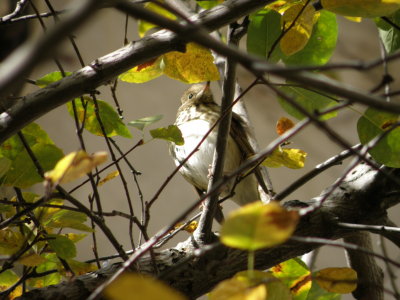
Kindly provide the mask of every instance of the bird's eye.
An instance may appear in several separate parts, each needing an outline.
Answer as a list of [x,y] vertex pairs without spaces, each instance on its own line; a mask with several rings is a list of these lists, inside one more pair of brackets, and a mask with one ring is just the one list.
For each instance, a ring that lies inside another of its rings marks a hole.
[[188,99],[192,99],[194,96],[193,92],[192,94],[191,92],[188,96]]

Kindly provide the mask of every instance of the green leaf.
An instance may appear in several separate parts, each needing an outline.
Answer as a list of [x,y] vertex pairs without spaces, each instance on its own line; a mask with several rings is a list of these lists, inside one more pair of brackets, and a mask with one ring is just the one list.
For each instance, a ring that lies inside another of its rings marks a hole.
[[49,245],[56,254],[61,258],[66,259],[70,259],[75,257],[76,255],[76,247],[74,243],[65,236],[61,235],[53,234],[49,234],[46,236],[50,239],[48,239],[48,243]]
[[247,50],[248,52],[262,57],[266,57],[268,61],[273,62],[278,62],[281,58],[283,54],[282,53],[279,46],[279,43],[276,43],[274,50],[269,56],[269,54],[273,46],[278,39],[281,33],[281,16],[277,11],[272,10],[263,9],[254,14],[250,15],[250,22],[248,30],[247,43]]
[[56,228],[62,228],[66,227],[75,229],[88,232],[93,232],[92,228],[84,224],[83,223],[87,221],[87,216],[83,213],[69,210],[65,210],[63,209],[54,214],[45,224],[47,227]]
[[320,16],[317,22],[314,26],[310,39],[304,48],[300,51],[290,56],[286,56],[282,55],[283,62],[287,65],[323,65],[327,63],[335,50],[338,34],[338,28],[335,14],[327,11],[321,11]]
[[[28,187],[43,180],[37,171],[33,163],[19,137],[15,135],[4,142],[0,147],[0,156],[9,160],[10,166],[4,166],[7,170],[1,177],[0,181],[4,184],[9,185],[14,185],[23,188]],[[47,134],[39,125],[33,123],[23,128],[22,132],[28,144],[44,170],[47,171],[53,168],[55,164],[63,155],[62,151],[57,147],[54,144]]]
[[[22,130],[22,132],[29,146],[33,147],[32,146],[38,143],[49,144],[54,144],[47,134],[39,125],[35,123],[31,123]],[[5,141],[0,147],[0,154],[5,157],[6,157],[12,161],[21,153],[19,152],[25,151],[25,148],[18,136],[14,135],[14,136]]]
[[[60,80],[63,78],[62,74],[60,71],[56,71],[45,75],[37,80],[36,81],[36,85],[37,85],[42,88],[45,87],[50,84]],[[65,72],[65,76],[69,76],[73,73],[69,72]]]
[[0,177],[4,176],[10,168],[12,164],[11,160],[5,157],[0,157]]
[[297,258],[294,258],[281,263],[271,268],[272,274],[284,282],[286,286],[290,288],[294,300],[304,300],[306,299],[312,284],[311,280],[312,280],[311,274],[304,262]]
[[[43,181],[29,155],[26,151],[20,151],[13,161],[9,171],[5,174],[1,180],[3,184],[23,188],[27,188],[36,183]],[[38,143],[30,147],[39,163],[45,171],[51,170],[57,162],[57,161],[63,157],[62,150],[51,144]]]
[[[56,272],[37,278],[34,278],[28,279],[27,284],[32,287],[39,288],[46,286],[53,285],[60,283],[62,278],[60,272],[56,271]],[[49,254],[44,254],[43,257],[45,257],[47,261],[46,262],[39,265],[35,270],[39,273],[43,273],[45,272],[59,269],[59,264],[60,266],[59,260],[54,253],[47,253]]]
[[[375,21],[379,31],[379,35],[388,54],[392,54],[393,53],[400,48],[400,31],[389,24],[384,20],[381,18],[379,18],[375,20]],[[389,17],[387,18],[395,24],[399,26],[400,26],[400,11],[397,11],[396,13]]]
[[321,288],[315,280],[313,280],[311,288],[306,299],[309,300],[339,300],[341,299],[341,295],[340,294],[328,292]]
[[[361,143],[366,144],[377,136],[390,128],[399,121],[399,115],[387,112],[380,111],[370,108],[365,111],[363,116],[358,120],[357,127],[358,135]],[[378,144],[369,151],[372,157],[378,162],[390,167],[400,168],[400,128],[395,128],[388,133],[385,137],[380,140]]]
[[[126,125],[122,122],[119,116],[112,106],[105,102],[101,100],[96,100],[99,108],[99,115],[103,124],[105,132],[108,137],[112,137],[118,135],[123,137],[130,138],[131,134],[128,129]],[[75,98],[75,104],[79,121],[84,123],[84,128],[93,134],[100,136],[104,136],[103,135],[100,124],[96,116],[95,109],[95,105],[93,101],[90,97],[83,97],[83,104],[80,98]],[[67,105],[68,110],[72,117],[74,115],[72,102],[68,102]],[[85,111],[85,106],[86,108],[86,114]]]
[[[146,9],[154,13],[156,13],[166,18],[174,20],[176,19],[176,16],[167,10],[160,6],[154,3],[146,3],[144,6]],[[142,37],[146,34],[146,32],[153,28],[157,27],[157,26],[151,23],[145,21],[139,20],[138,25],[139,36]]]
[[224,1],[222,0],[196,0],[196,2],[200,7],[204,9],[208,9],[213,8],[213,7],[218,5]]
[[166,140],[170,142],[172,142],[179,146],[184,144],[184,140],[182,136],[182,134],[178,127],[175,125],[170,125],[166,128],[158,128],[150,131],[151,136],[156,139],[161,139]]
[[162,56],[161,56],[156,59],[147,62],[134,67],[126,72],[120,75],[118,78],[123,81],[130,83],[143,83],[154,79],[164,74],[161,68]]
[[156,116],[152,116],[139,119],[132,121],[131,121],[127,124],[130,126],[132,126],[142,131],[143,131],[144,128],[154,123],[155,123],[163,118],[163,115],[154,115]]
[[0,286],[4,286],[8,287],[12,285],[18,281],[19,277],[13,271],[8,269],[9,270],[5,270],[0,273]]
[[[327,97],[315,92],[298,87],[290,86],[285,86],[280,88],[281,91],[285,93],[292,98],[307,111],[313,115],[316,111],[322,111],[326,109],[336,105],[338,103]],[[303,119],[305,116],[295,108],[286,101],[279,98],[279,102],[284,110],[292,116],[298,119]],[[321,120],[326,120],[337,116],[337,112],[335,110],[334,112],[328,113],[320,117]]]
[[295,229],[298,221],[298,213],[293,211],[289,212],[281,206],[275,201],[265,204],[258,202],[250,203],[231,213],[222,225],[220,236],[221,242],[227,246],[245,250],[254,251],[263,248],[275,246],[284,242],[291,236]]

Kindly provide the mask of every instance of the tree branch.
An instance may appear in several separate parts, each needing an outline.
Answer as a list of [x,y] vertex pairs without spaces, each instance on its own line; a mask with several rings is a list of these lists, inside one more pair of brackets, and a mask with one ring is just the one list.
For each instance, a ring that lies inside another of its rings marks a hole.
[[[31,122],[55,108],[74,98],[90,92],[100,86],[133,67],[146,62],[167,52],[182,49],[182,41],[181,37],[169,31],[163,30],[130,44],[96,60],[89,65],[77,71],[70,76],[26,96],[0,115],[0,144]],[[54,42],[58,41],[70,33],[70,29],[66,32],[59,29],[58,31],[54,30],[38,42],[24,46],[16,52],[0,65],[0,95],[5,96],[12,86],[37,64],[45,54],[50,55],[50,49]],[[195,16],[198,21],[199,26],[203,26],[212,31],[233,21],[263,6],[272,0],[230,0],[212,9]],[[69,24],[65,24],[65,20],[57,27],[77,28]],[[192,31],[185,29],[186,36],[190,36]],[[67,20],[72,23],[73,18]],[[76,19],[75,26],[79,23]]]
[[[357,231],[336,226],[337,222],[350,222],[361,224],[379,225],[386,223],[386,194],[388,190],[399,190],[398,186],[381,173],[364,164],[360,164],[355,169],[325,202],[321,208],[302,217],[295,233],[295,237],[305,237],[297,241],[293,239],[281,245],[268,249],[261,250],[256,253],[256,268],[261,269],[266,269],[286,260],[306,253],[321,246],[321,241],[334,240],[351,236]],[[228,248],[222,245],[211,246],[198,255],[197,250],[190,239],[175,248],[169,249],[156,254],[155,258],[159,269],[162,273],[159,278],[187,295],[191,298],[195,298],[209,291],[220,281],[229,278],[239,271],[246,269],[247,265],[247,252]],[[67,282],[56,286],[30,291],[19,299],[60,299],[57,297],[64,297],[73,300],[88,296],[97,286],[109,278],[120,268],[120,264],[115,264],[107,268],[79,277],[72,282]],[[138,267],[144,274],[156,275],[151,258],[147,256],[142,257],[137,261]],[[288,208],[295,209],[306,204],[298,201],[289,201],[287,204]],[[362,284],[372,284],[369,278],[363,278]],[[349,247],[346,243],[343,247],[363,250],[360,246]],[[400,176],[400,170],[393,170],[393,176]],[[372,254],[367,248],[365,254]],[[375,255],[384,260],[384,256]],[[396,263],[387,259],[387,263]],[[311,199],[308,204],[316,200]],[[337,241],[333,244],[338,246]],[[306,238],[310,242],[305,242]]]

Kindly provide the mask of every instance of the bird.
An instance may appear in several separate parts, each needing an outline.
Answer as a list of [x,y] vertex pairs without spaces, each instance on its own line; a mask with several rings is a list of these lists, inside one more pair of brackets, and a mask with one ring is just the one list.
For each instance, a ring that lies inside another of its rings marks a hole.
[[[221,107],[215,102],[209,83],[201,83],[190,86],[183,94],[181,98],[181,104],[177,112],[175,124],[180,130],[184,141],[184,145],[170,144],[170,153],[174,160],[176,166],[179,166],[186,158],[197,146],[209,130],[219,118],[221,114]],[[197,150],[182,166],[179,171],[188,182],[194,186],[200,195],[207,190],[217,137],[218,126],[216,126],[207,137]],[[238,168],[240,164],[254,154],[254,150],[250,144],[248,130],[240,116],[233,112],[230,132],[227,143],[223,173],[226,174],[230,173]],[[220,195],[221,199],[231,195],[230,199],[240,206],[260,200],[260,195],[258,189],[258,180],[253,172],[244,177],[236,184],[236,178],[234,178],[225,186]]]

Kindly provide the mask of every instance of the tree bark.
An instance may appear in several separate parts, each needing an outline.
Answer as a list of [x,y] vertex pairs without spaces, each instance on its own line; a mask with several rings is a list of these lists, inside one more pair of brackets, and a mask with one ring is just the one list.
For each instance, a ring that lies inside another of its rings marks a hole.
[[[390,178],[366,165],[361,163],[345,179],[318,209],[302,217],[294,235],[298,237],[308,237],[310,242],[299,242],[292,239],[281,245],[256,252],[256,269],[264,270],[288,259],[302,255],[321,246],[321,242],[314,238],[324,238],[332,241],[341,238],[358,243],[355,237],[358,233],[353,229],[347,229],[337,225],[338,222],[350,222],[360,224],[379,225],[388,224],[386,209],[398,203],[390,195],[399,190],[399,186]],[[236,273],[247,268],[247,253],[239,250],[228,248],[220,244],[211,247],[200,255],[196,255],[196,249],[189,238],[186,242],[178,244],[175,248],[168,249],[156,254],[155,259],[160,273],[156,274],[154,263],[150,257],[141,257],[137,263],[142,273],[155,276],[193,299],[208,292],[221,281],[231,277]],[[62,299],[77,300],[90,294],[94,289],[108,278],[120,267],[118,263],[95,272],[78,277],[73,281],[28,292],[18,299],[34,300],[39,299]],[[288,209],[297,209],[315,203],[315,198],[306,202],[290,201],[286,204]],[[382,290],[382,282],[375,279],[375,289]],[[400,170],[390,170],[394,178],[399,178]],[[358,251],[352,252],[356,255],[369,250],[358,247]],[[395,241],[400,239],[400,234],[396,234],[391,237]],[[361,280],[360,288],[371,279]],[[364,267],[369,269],[360,272],[370,273],[369,266]],[[369,256],[372,265],[373,258]],[[362,247],[368,246],[362,243]]]

